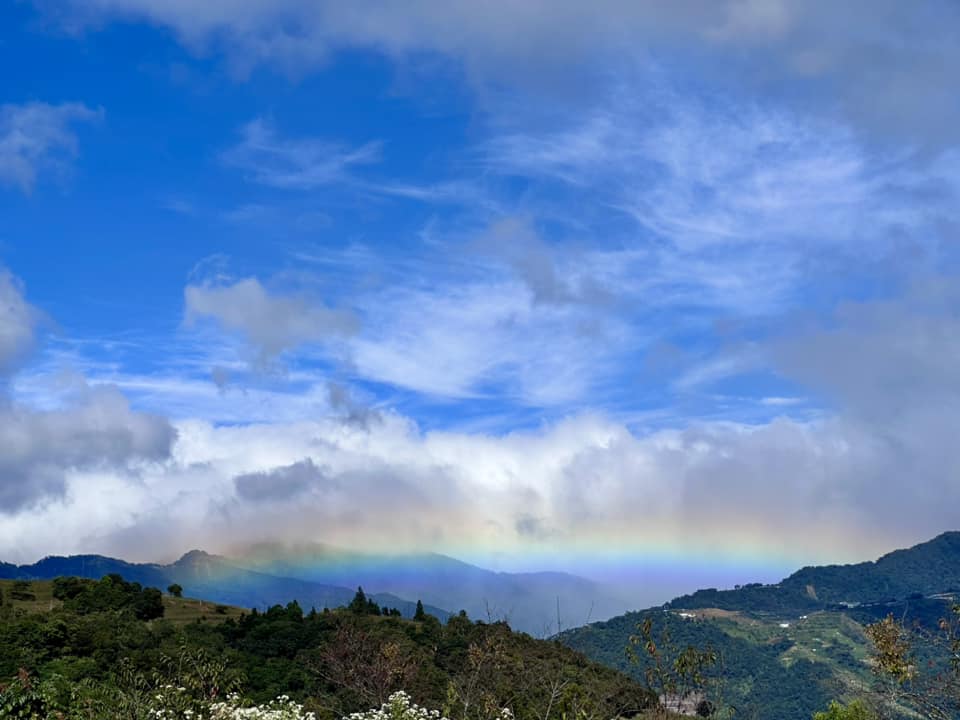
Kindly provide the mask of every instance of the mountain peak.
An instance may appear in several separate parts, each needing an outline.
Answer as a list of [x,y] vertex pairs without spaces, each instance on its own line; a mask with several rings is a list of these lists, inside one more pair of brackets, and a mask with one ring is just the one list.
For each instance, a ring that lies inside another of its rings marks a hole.
[[216,557],[200,549],[192,549],[184,554],[175,564],[177,565],[188,564],[193,564],[201,562],[208,562]]

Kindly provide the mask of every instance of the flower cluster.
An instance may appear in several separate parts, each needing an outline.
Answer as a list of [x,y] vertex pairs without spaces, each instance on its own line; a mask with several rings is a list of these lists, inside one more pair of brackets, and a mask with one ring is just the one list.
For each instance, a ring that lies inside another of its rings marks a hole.
[[[316,720],[314,713],[304,711],[303,706],[293,701],[287,695],[281,695],[269,704],[256,706],[244,706],[239,694],[230,694],[225,701],[210,704],[205,712],[168,706],[153,709],[150,713],[151,720]],[[155,698],[161,701],[166,699],[161,694]]]
[[285,695],[280,696],[267,705],[244,707],[240,706],[240,697],[236,694],[231,694],[225,702],[213,704],[210,709],[210,720],[316,720],[314,713],[310,712],[304,712],[303,706],[295,702]]
[[[349,715],[343,720],[449,720],[441,715],[439,711],[426,709],[415,704],[405,692],[399,691],[392,694],[387,701],[379,708]],[[497,720],[513,720],[513,713],[507,708],[502,708]]]
[[[314,713],[304,711],[303,707],[283,694],[268,704],[256,706],[244,706],[240,696],[235,693],[228,696],[225,701],[212,703],[202,712],[180,706],[176,701],[183,689],[165,685],[154,698],[160,706],[150,711],[150,720],[316,720]],[[343,720],[447,720],[439,711],[426,709],[415,704],[405,692],[399,691],[392,694],[381,707],[349,715]],[[509,709],[503,708],[496,720],[513,720],[513,715]]]
[[392,694],[387,701],[378,709],[373,709],[363,712],[350,714],[345,720],[449,720],[441,716],[439,711],[426,709],[415,704],[405,692],[399,691]]

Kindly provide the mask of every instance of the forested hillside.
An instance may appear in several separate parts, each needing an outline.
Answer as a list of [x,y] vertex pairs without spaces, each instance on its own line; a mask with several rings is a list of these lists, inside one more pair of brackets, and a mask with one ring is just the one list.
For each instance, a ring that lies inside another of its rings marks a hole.
[[306,612],[295,602],[260,612],[174,597],[112,575],[99,580],[59,579],[52,582],[4,581],[0,584],[0,678],[5,686],[0,703],[10,717],[24,717],[115,718],[148,718],[151,701],[176,687],[186,688],[184,702],[202,703],[236,689],[250,702],[267,703],[278,696],[287,695],[321,718],[334,718],[380,705],[396,690],[405,690],[417,704],[439,710],[456,719],[487,720],[508,707],[517,718],[571,717],[606,718],[639,711],[651,702],[642,685],[559,644],[512,631],[506,624],[476,622],[459,613],[445,623],[422,611],[411,621],[357,593],[348,608]]
[[[949,671],[951,621],[960,580],[960,533],[946,533],[928,542],[883,556],[877,562],[805,568],[774,585],[749,584],[730,590],[705,589],[676,599],[659,608],[631,613],[563,633],[562,641],[588,656],[643,680],[650,665],[641,654],[639,665],[629,662],[622,651],[643,621],[649,618],[658,634],[667,633],[678,654],[685,647],[708,647],[717,652],[718,662],[713,671],[722,701],[742,715],[790,720],[807,720],[831,699],[854,699],[873,689],[876,680],[868,627],[893,616],[905,627],[903,645],[917,644],[911,662],[930,676]],[[939,635],[944,642],[930,642]]]

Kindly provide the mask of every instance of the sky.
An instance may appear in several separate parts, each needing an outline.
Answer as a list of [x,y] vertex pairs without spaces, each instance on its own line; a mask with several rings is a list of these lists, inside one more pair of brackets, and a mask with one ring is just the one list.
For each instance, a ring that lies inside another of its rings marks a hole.
[[0,557],[26,563],[50,554],[99,552],[141,561],[167,561],[194,547],[224,553],[266,539],[374,550],[434,550],[498,569],[557,569],[675,589],[775,579],[806,563],[861,561],[960,526],[960,285],[956,284],[960,254],[960,6],[951,0],[809,0],[433,2],[290,0],[20,0],[0,7],[0,387]]

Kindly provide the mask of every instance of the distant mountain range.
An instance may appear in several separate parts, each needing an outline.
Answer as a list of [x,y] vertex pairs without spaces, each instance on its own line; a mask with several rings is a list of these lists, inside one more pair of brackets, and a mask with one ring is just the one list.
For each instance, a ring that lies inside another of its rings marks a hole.
[[[336,586],[255,572],[238,566],[225,558],[194,549],[172,564],[137,564],[99,555],[51,556],[31,565],[14,565],[0,562],[0,578],[13,579],[48,580],[60,576],[74,576],[98,579],[108,574],[116,573],[129,581],[163,589],[174,583],[181,585],[185,595],[234,606],[263,609],[276,604],[284,605],[295,600],[305,609],[343,606],[349,604],[356,592],[356,588]],[[413,617],[417,603],[388,593],[365,593],[380,605],[398,609],[405,617]],[[426,611],[444,620],[451,614],[442,608],[425,606]]]
[[508,621],[513,628],[539,637],[551,635],[562,629],[609,617],[626,609],[626,604],[604,588],[588,580],[564,573],[509,573],[489,571],[440,554],[379,555],[358,553],[316,544],[293,547],[263,544],[239,550],[227,558],[194,549],[172,564],[137,564],[98,555],[48,557],[31,565],[0,564],[0,579],[47,579],[68,575],[97,578],[113,572],[146,586],[165,588],[173,582],[183,586],[185,595],[237,606],[263,608],[296,600],[304,609],[347,605],[360,585],[380,606],[395,607],[406,617],[413,616],[417,599],[423,601],[426,611],[442,620],[464,609],[472,619]]
[[596,660],[642,679],[644,667],[627,662],[624,651],[640,622],[651,618],[658,633],[666,629],[677,645],[712,646],[722,656],[727,698],[740,715],[777,718],[781,720],[809,720],[813,712],[824,709],[830,700],[870,686],[869,644],[862,628],[890,614],[910,625],[916,623],[934,632],[960,595],[960,532],[949,532],[914,547],[889,553],[875,562],[804,568],[775,584],[748,584],[732,590],[705,589],[676,599],[663,606],[630,613],[565,632],[559,637],[564,643]]
[[389,555],[352,552],[321,544],[292,546],[264,543],[243,548],[231,553],[231,562],[248,569],[280,576],[332,585],[353,586],[358,584],[402,597],[422,599],[426,603],[456,612],[463,608],[471,618],[483,620],[507,620],[512,627],[537,636],[553,635],[561,630],[610,617],[629,608],[629,603],[607,587],[575,575],[559,572],[512,573],[491,571],[436,553]]

